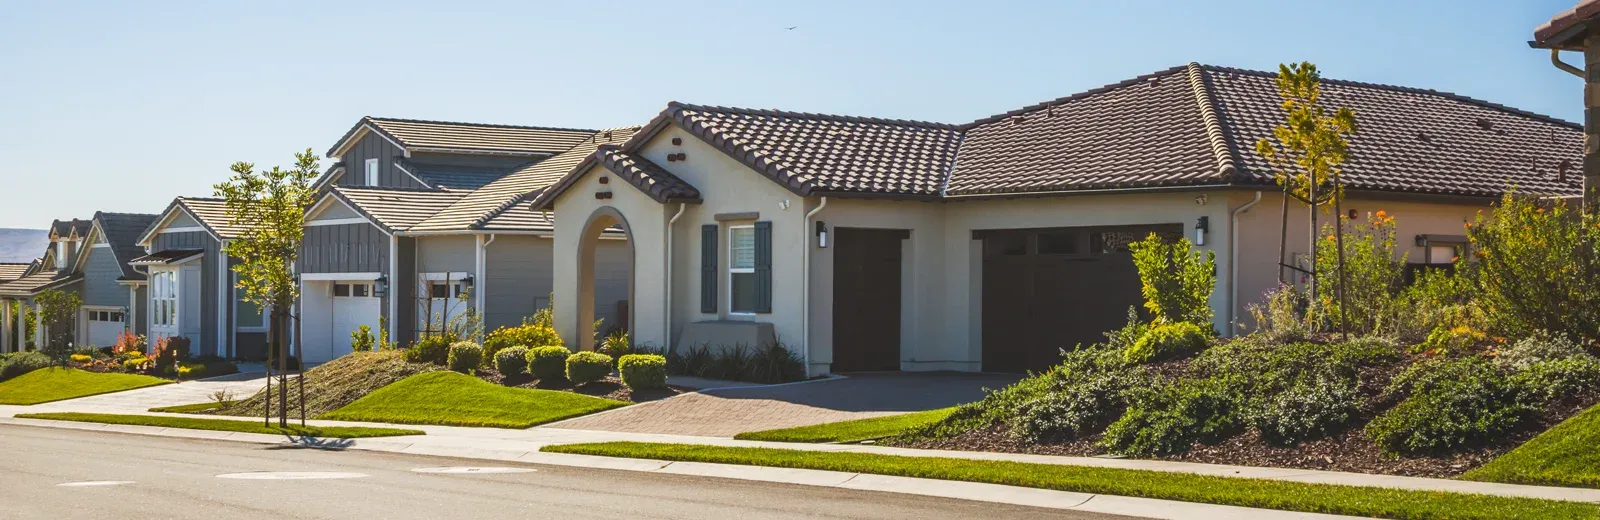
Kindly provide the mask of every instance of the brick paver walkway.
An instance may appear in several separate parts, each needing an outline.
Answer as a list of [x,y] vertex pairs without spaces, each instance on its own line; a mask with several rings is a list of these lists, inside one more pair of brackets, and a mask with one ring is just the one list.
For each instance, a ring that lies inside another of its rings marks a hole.
[[745,432],[794,427],[936,409],[982,399],[985,388],[998,389],[1018,380],[1017,376],[990,374],[953,373],[883,373],[851,375],[845,378],[795,384],[706,390],[546,425],[551,428],[723,437],[729,437]]

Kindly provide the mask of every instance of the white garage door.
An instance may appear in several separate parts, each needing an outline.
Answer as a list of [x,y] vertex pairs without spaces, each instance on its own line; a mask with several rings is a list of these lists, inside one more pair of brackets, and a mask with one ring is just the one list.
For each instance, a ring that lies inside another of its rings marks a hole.
[[[351,352],[351,333],[357,330],[363,325],[369,326],[375,339],[378,335],[381,300],[373,294],[373,284],[369,282],[337,282],[333,285],[331,345],[331,357],[336,358]],[[328,360],[307,360],[316,362]]]
[[86,346],[105,347],[114,345],[119,335],[125,331],[125,320],[124,313],[120,311],[92,310],[84,310],[88,326],[88,334]]

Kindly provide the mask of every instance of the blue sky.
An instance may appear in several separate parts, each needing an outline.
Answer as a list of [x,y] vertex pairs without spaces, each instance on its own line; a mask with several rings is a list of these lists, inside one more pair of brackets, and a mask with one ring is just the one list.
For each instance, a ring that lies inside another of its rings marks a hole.
[[1341,1],[945,2],[916,1],[776,2],[413,2],[394,0],[378,3],[127,2],[105,3],[0,1],[0,227],[43,228],[54,218],[88,217],[96,210],[158,213],[176,195],[209,195],[234,161],[288,165],[298,149],[324,151],[363,115],[592,128],[642,124],[671,101],[953,122],[963,122],[1191,61],[1268,71],[1285,61],[1313,60],[1328,77],[1445,90],[1579,122],[1581,115],[1581,81],[1550,66],[1545,52],[1527,48],[1531,30],[1574,0]]

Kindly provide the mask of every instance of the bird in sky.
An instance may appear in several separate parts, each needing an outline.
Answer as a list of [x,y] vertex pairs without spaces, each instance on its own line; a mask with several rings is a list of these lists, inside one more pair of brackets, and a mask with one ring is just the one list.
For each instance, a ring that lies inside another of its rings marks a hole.
[[797,28],[799,26],[789,26],[791,27],[787,27],[786,30],[793,30]]

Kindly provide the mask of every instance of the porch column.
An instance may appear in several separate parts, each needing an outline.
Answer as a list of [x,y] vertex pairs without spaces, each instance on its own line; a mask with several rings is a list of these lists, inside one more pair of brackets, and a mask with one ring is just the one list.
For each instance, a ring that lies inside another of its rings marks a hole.
[[46,326],[42,321],[42,305],[36,301],[33,303],[33,311],[35,318],[35,336],[34,341],[36,350],[43,350],[45,341],[45,330]]
[[26,322],[27,308],[21,299],[13,301],[17,304],[17,312],[15,320],[15,348],[17,352],[25,351],[27,338],[26,327]]
[[1583,198],[1584,206],[1587,211],[1594,211],[1600,189],[1600,32],[1591,28],[1584,40],[1585,68],[1587,75],[1584,88],[1585,126],[1585,142],[1582,168],[1583,172]]
[[11,316],[12,312],[9,300],[5,299],[0,299],[0,353],[10,352],[11,347],[10,337],[11,339]]

